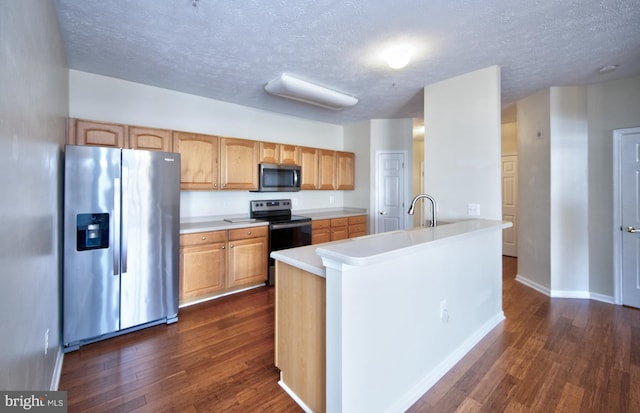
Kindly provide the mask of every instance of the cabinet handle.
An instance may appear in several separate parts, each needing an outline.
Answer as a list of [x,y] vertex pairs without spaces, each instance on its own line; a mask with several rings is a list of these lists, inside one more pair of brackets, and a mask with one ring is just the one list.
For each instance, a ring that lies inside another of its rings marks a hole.
[[202,240],[206,240],[206,236],[202,236],[201,238]]
[[230,248],[234,248],[234,245],[232,244],[229,245]]
[[220,248],[225,249],[226,247],[224,245]]
[[251,233],[253,232],[249,231],[248,230],[247,235],[251,235]]

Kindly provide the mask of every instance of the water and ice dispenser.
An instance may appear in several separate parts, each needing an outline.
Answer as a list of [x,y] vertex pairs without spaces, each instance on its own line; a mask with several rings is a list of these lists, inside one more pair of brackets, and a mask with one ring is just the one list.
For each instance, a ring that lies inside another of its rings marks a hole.
[[105,248],[109,248],[109,213],[96,213],[94,214],[77,214],[77,251],[81,251]]

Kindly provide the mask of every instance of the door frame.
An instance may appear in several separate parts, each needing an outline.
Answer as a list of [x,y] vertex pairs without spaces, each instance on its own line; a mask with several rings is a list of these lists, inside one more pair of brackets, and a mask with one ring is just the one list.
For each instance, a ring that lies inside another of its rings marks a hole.
[[622,193],[621,189],[622,179],[622,137],[627,133],[632,132],[637,133],[640,129],[639,127],[632,128],[613,129],[613,220],[612,224],[613,232],[613,250],[614,284],[614,304],[622,305],[622,241],[623,237],[622,226]]
[[[382,155],[389,155],[398,154],[402,156],[404,165],[403,170],[403,187],[404,195],[402,200],[404,209],[408,204],[408,200],[407,196],[413,192],[410,189],[410,179],[411,177],[408,172],[409,168],[408,159],[409,152],[406,150],[377,150],[375,153],[375,164],[374,183],[372,195],[372,209],[374,233],[378,233],[377,213],[378,209],[378,199],[376,191],[379,187],[378,176],[378,167],[379,161]],[[408,215],[407,213],[403,220],[404,229],[408,228]]]

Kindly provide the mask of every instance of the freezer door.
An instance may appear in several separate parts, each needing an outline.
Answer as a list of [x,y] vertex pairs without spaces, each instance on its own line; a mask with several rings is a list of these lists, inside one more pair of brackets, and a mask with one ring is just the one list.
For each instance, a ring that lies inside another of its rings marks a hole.
[[118,222],[120,195],[120,149],[68,145],[65,149],[64,208],[63,321],[63,340],[65,345],[116,331],[119,327],[119,300],[120,290],[119,267],[119,226]]
[[120,320],[122,329],[165,318],[177,317],[178,308],[179,234],[180,212],[179,208],[180,160],[179,154],[162,152],[133,150],[123,150],[122,177],[122,267]]

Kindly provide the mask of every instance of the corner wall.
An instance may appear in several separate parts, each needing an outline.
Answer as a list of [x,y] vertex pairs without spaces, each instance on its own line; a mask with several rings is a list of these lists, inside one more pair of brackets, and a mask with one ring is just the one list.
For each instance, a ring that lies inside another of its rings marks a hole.
[[551,259],[550,244],[551,236],[549,222],[551,210],[550,177],[551,168],[550,145],[550,106],[549,101],[550,91],[546,89],[518,102],[517,107],[518,171],[519,182],[518,191],[518,244],[517,248],[518,258],[518,276],[536,284],[539,289],[551,290]]
[[424,87],[424,115],[425,135],[424,140],[425,192],[435,197],[438,204],[439,218],[468,218],[468,204],[480,204],[480,217],[490,219],[502,220],[501,172],[500,67],[493,66]]
[[66,118],[68,111],[68,73],[65,54],[53,1],[22,0],[3,2],[0,14],[0,82],[2,89],[0,96],[0,174],[5,178],[0,181],[0,191],[3,201],[0,205],[0,249],[2,268],[0,272],[0,327],[0,390],[50,390],[56,388],[62,357],[60,350],[61,233],[62,205],[62,150],[66,135]]
[[614,297],[613,262],[613,236],[615,229],[613,218],[613,129],[640,127],[640,75],[632,78],[606,82],[588,86],[587,90],[588,110],[588,159],[589,169],[588,173],[589,207],[588,215],[589,235],[589,283],[591,292],[606,297]]

